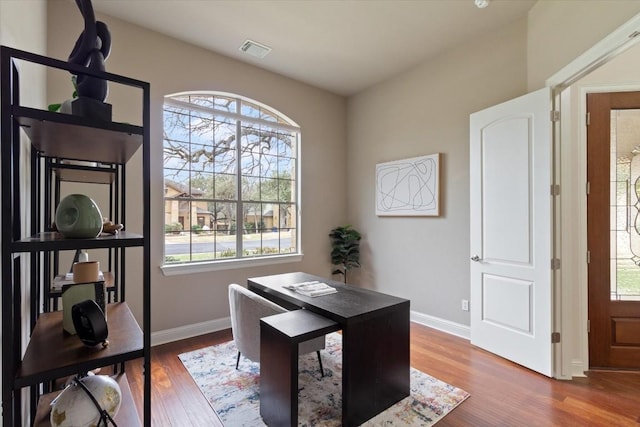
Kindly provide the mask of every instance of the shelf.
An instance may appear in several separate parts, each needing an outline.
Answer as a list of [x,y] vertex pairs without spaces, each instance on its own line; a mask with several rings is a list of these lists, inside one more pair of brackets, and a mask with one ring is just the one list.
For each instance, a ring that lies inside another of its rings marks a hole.
[[143,138],[143,127],[128,124],[93,120],[82,117],[19,106],[13,106],[13,116],[24,130],[29,137],[33,146],[45,157],[124,164],[132,157],[142,144]]
[[108,339],[110,344],[106,347],[99,346],[93,347],[85,346],[76,335],[69,335],[63,332],[62,319],[62,311],[41,314],[34,329],[25,354],[15,380],[15,389],[91,370],[96,368],[115,364],[143,356],[143,336],[142,331],[126,303],[122,302],[107,305]]
[[[105,285],[105,289],[107,292],[111,291],[111,292],[115,290],[114,282],[115,280],[113,273],[109,271],[105,271],[107,272],[103,272],[103,280]],[[51,289],[48,295],[52,298],[57,298],[62,296],[62,292],[61,287],[54,288],[52,283]],[[64,275],[59,275],[54,278],[54,283],[57,278],[64,279]],[[75,282],[65,282],[65,284],[72,284]]]
[[60,181],[70,182],[104,184],[110,184],[114,181],[117,171],[116,169],[108,167],[93,167],[62,164],[57,164],[51,167]]
[[[1,264],[2,314],[2,368],[2,412],[0,426],[11,427],[24,425],[49,426],[50,402],[56,394],[41,396],[42,390],[54,390],[47,383],[64,382],[64,378],[99,368],[114,372],[123,372],[125,362],[142,358],[143,378],[129,378],[140,384],[142,399],[138,414],[126,377],[119,379],[123,393],[123,405],[115,420],[119,426],[151,426],[150,274],[150,87],[148,83],[0,45],[0,79],[2,131],[0,140],[2,152],[2,204],[8,215],[2,215],[3,243]],[[115,273],[105,275],[109,300],[121,302],[107,304],[108,346],[86,347],[78,337],[63,332],[63,311],[56,311],[60,302],[60,292],[50,289],[53,275],[65,270],[60,264],[67,262],[70,254],[60,253],[79,249],[97,249],[108,252],[108,269]],[[67,71],[75,75],[83,75],[129,87],[126,109],[114,104],[114,111],[133,124],[57,112],[21,105],[20,88],[29,86],[29,80],[20,80],[20,66],[24,62]],[[109,214],[114,221],[121,222],[130,211],[141,227],[131,227],[141,234],[124,231],[114,235],[105,233],[95,238],[83,239],[65,238],[51,226],[55,204],[65,190],[61,182],[101,185],[100,191],[108,191]],[[142,262],[134,262],[134,277],[142,273],[139,324],[124,299],[130,257],[125,248],[133,248],[142,255]],[[137,206],[126,205],[129,188],[142,192]],[[135,170],[133,181],[126,182],[128,162]],[[28,150],[20,149],[24,135],[29,139]],[[20,218],[26,218],[22,226],[32,231],[20,232]],[[139,117],[127,107],[139,107]]]
[[125,231],[121,231],[117,234],[113,235],[103,233],[98,237],[90,239],[78,239],[66,238],[57,232],[44,232],[12,243],[12,252],[18,252],[45,251],[58,250],[92,249],[101,248],[127,247],[144,246],[144,237],[138,234]]
[[[120,387],[122,394],[122,401],[120,409],[114,418],[115,423],[119,426],[134,427],[140,426],[139,416],[136,409],[126,375],[123,373],[114,377]],[[58,391],[41,396],[38,402],[37,412],[34,423],[34,427],[50,427],[50,416],[51,408],[50,404],[62,391]]]

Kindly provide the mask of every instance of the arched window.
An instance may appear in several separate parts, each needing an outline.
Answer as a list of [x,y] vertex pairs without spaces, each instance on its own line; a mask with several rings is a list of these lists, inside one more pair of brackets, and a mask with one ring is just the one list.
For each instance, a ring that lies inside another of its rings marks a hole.
[[240,96],[224,93],[184,93],[165,97],[163,124],[165,235],[165,275],[172,265],[199,264],[232,264],[245,259],[274,261],[286,255],[300,255],[298,161],[300,130],[298,126],[280,113],[258,102]]

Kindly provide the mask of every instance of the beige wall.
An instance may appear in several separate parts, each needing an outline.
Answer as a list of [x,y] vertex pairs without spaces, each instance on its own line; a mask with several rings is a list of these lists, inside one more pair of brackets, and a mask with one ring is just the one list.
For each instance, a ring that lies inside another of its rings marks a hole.
[[[354,226],[363,232],[363,266],[360,272],[361,283],[374,289],[411,299],[411,310],[463,324],[469,324],[469,313],[461,311],[461,299],[469,297],[469,114],[476,111],[524,93],[526,89],[526,23],[525,19],[476,39],[375,87],[351,98],[348,105],[349,167],[348,175],[349,217]],[[374,173],[376,163],[441,152],[440,193],[441,215],[437,217],[379,217],[375,216]]]
[[541,0],[536,3],[529,13],[528,22],[527,54],[528,58],[528,90],[532,91],[544,87],[546,80],[596,43],[628,20],[634,15],[640,12],[640,1],[634,0],[591,0],[587,1],[563,0]]
[[[349,221],[364,232],[363,267],[360,272],[361,282],[367,286],[411,299],[412,310],[464,325],[469,325],[469,314],[460,310],[460,299],[469,299],[469,195],[468,154],[469,114],[473,112],[544,86],[546,80],[606,35],[640,11],[640,1],[557,1],[537,2],[527,18],[462,46],[350,98],[348,106],[348,137],[349,169],[348,173]],[[374,213],[374,169],[376,163],[436,152],[442,153],[441,188],[442,215],[438,218],[410,218],[376,217]],[[573,320],[578,313],[568,313]]]
[[[151,229],[152,331],[160,331],[228,317],[227,285],[233,281],[244,285],[248,277],[288,271],[302,270],[321,275],[330,275],[328,231],[346,220],[346,102],[344,98],[147,30],[107,16],[97,16],[109,25],[113,41],[112,53],[106,64],[107,71],[151,82],[151,151],[152,171],[151,184],[152,214]],[[162,261],[163,224],[162,131],[162,104],[164,95],[189,90],[216,90],[240,94],[264,103],[280,111],[300,125],[302,132],[302,223],[304,260],[296,263],[169,277],[163,276],[159,268]],[[82,27],[82,18],[72,2],[50,1],[48,19],[49,28],[48,51],[51,56],[63,59],[67,57]],[[126,119],[139,113],[128,108],[133,103],[127,95],[112,89],[108,101],[114,104],[114,118]],[[48,102],[58,102],[69,95],[68,76],[56,75],[49,78]],[[138,292],[127,295],[139,319],[141,314]],[[143,228],[130,212],[127,228],[133,231]],[[135,191],[129,194],[128,204],[132,209],[141,198],[141,193]],[[140,288],[140,278],[133,276],[129,284],[135,288]],[[137,187],[136,182],[128,176],[130,187]],[[134,264],[140,260],[135,256],[130,262]],[[139,171],[134,171],[133,176],[140,175]],[[139,162],[134,156],[133,163]]]

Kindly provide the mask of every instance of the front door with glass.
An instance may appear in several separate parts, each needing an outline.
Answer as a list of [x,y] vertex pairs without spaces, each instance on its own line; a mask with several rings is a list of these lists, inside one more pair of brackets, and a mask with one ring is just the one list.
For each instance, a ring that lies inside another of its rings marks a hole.
[[587,96],[587,107],[589,118],[587,133],[587,164],[588,196],[587,201],[589,316],[589,348],[590,368],[640,369],[640,92],[621,92],[617,93],[592,93]]

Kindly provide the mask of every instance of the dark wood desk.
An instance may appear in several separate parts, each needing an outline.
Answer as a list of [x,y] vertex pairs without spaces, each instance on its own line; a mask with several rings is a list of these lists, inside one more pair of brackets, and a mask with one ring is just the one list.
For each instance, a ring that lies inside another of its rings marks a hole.
[[[410,304],[408,300],[348,285],[313,275],[297,272],[248,279],[248,288],[274,302],[290,309],[304,308],[328,318],[340,324],[343,332],[343,345],[342,424],[346,426],[358,426],[410,394],[409,315]],[[307,297],[289,290],[281,286],[312,280],[318,280],[336,288],[338,293],[316,297]]]
[[308,310],[295,310],[266,317],[260,319],[260,413],[265,423],[270,427],[298,427],[298,374],[299,344],[313,338],[322,337],[328,333],[338,330],[339,325],[333,321]]

